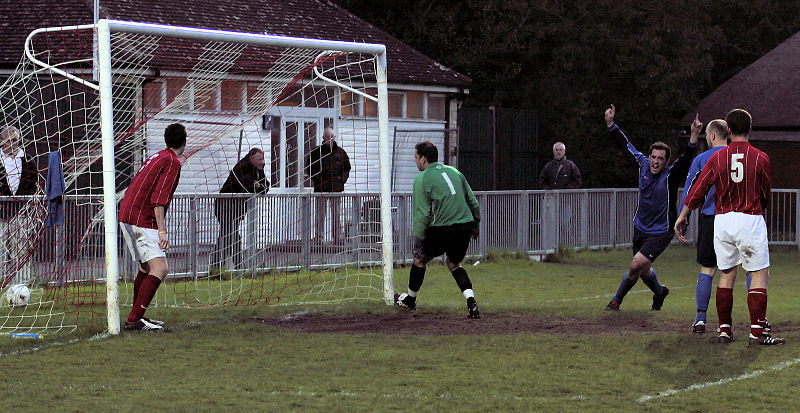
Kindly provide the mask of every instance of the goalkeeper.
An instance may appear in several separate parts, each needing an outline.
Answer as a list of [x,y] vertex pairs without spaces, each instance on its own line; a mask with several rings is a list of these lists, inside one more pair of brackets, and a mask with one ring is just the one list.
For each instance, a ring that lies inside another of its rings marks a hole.
[[480,318],[480,312],[474,296],[471,282],[465,269],[460,264],[464,257],[471,238],[477,240],[480,215],[478,203],[466,179],[456,168],[438,163],[438,151],[436,146],[430,142],[426,141],[415,145],[415,162],[420,173],[415,177],[413,185],[413,230],[415,238],[413,263],[411,267],[407,294],[395,294],[395,304],[402,308],[415,309],[416,299],[424,279],[427,263],[432,259],[445,253],[447,266],[466,300],[469,318]]

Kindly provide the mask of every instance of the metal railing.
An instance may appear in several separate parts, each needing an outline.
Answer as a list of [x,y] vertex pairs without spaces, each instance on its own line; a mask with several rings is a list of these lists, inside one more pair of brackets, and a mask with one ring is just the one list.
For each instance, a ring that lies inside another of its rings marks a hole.
[[[266,194],[252,197],[247,194],[176,195],[166,216],[171,245],[168,255],[171,277],[193,277],[213,269],[220,227],[213,205],[217,198],[242,198],[246,205],[245,217],[236,229],[241,238],[242,259],[237,270],[318,268],[345,265],[374,265],[381,260],[379,194],[309,194]],[[482,215],[479,239],[470,244],[468,255],[483,256],[493,250],[521,251],[531,255],[542,255],[555,252],[561,247],[584,249],[631,245],[633,216],[637,206],[637,189],[585,189],[552,191],[504,191],[476,192]],[[103,247],[102,211],[99,197],[66,196],[66,224],[61,226],[46,228],[42,225],[37,247],[29,257],[30,275],[58,283],[68,280],[101,280],[105,278]],[[773,190],[770,207],[765,215],[771,245],[794,245],[800,249],[800,190]],[[394,261],[407,262],[412,259],[411,193],[394,193],[392,199]],[[329,210],[321,228],[317,228],[317,203],[329,203],[335,198],[339,202],[342,226],[334,235]],[[120,235],[119,250],[122,275],[133,277],[136,267]],[[693,241],[697,225],[695,212],[690,223],[688,238]],[[6,207],[0,199],[0,209]]]

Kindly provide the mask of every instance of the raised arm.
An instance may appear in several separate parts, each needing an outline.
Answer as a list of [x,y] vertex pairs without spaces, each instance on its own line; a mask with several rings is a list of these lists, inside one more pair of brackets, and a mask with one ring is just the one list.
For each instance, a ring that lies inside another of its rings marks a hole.
[[606,124],[610,133],[615,136],[619,140],[625,144],[628,150],[635,158],[642,168],[643,162],[647,161],[647,156],[638,151],[630,141],[627,136],[615,122],[615,115],[616,111],[615,107],[612,103],[606,111],[604,115]]

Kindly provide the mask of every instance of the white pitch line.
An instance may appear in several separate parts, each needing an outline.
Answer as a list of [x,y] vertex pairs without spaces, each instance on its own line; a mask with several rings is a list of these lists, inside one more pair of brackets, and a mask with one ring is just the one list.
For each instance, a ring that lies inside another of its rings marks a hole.
[[85,339],[75,338],[69,340],[65,342],[54,342],[45,344],[41,346],[25,349],[12,351],[7,353],[0,352],[0,358],[18,355],[23,354],[27,354],[32,353],[51,348],[56,347],[64,346],[74,344],[83,341],[93,341],[108,338],[112,335],[105,333],[100,333]]
[[651,395],[641,395],[636,401],[640,403],[644,403],[655,399],[672,396],[684,392],[702,389],[708,387],[715,386],[757,377],[765,373],[781,370],[796,364],[800,363],[800,358],[782,362],[768,368],[755,370],[751,372],[745,373],[738,376],[725,378],[716,381],[694,384],[682,389],[671,389]]
[[[570,298],[553,300],[549,300],[545,301],[546,303],[563,302],[578,301],[582,301],[603,298],[611,298],[616,294],[614,293],[611,294],[599,295],[579,297],[575,298]],[[651,290],[647,289],[638,290],[629,292],[628,295],[632,294],[647,293],[651,293]],[[679,290],[687,288],[688,287],[670,287],[670,291]]]

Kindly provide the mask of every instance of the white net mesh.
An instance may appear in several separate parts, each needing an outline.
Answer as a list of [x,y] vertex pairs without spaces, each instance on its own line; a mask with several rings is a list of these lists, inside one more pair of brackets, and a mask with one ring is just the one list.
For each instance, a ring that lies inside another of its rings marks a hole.
[[[177,121],[185,126],[188,136],[179,185],[167,213],[169,278],[161,286],[151,307],[292,302],[326,302],[383,298],[380,243],[377,103],[352,90],[375,97],[375,56],[353,53],[247,45],[243,43],[189,40],[128,33],[112,33],[111,40],[117,198],[118,202],[145,158],[164,148],[164,127]],[[4,193],[0,182],[0,226],[3,231],[0,315],[0,333],[50,330],[105,329],[105,270],[103,234],[101,149],[99,101],[92,70],[92,30],[64,30],[36,34],[30,48],[37,59],[85,81],[68,78],[23,58],[17,70],[0,86],[0,127],[11,126],[28,168],[14,176],[33,190]],[[132,301],[131,281],[138,269],[121,237],[119,241],[122,316]],[[6,292],[21,283],[33,291],[27,305],[17,305]],[[47,223],[56,217],[53,198],[63,202],[63,223]],[[326,129],[335,134],[336,145],[322,145]],[[63,170],[64,192],[56,199],[59,168]]]

